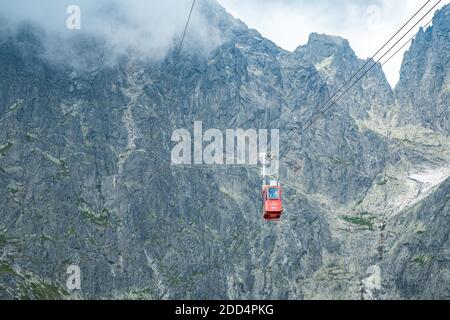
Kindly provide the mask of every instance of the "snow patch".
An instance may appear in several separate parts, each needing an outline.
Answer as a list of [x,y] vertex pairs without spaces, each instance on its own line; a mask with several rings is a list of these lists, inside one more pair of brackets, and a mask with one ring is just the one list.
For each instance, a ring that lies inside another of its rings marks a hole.
[[443,167],[445,168],[431,169],[433,168],[424,169],[416,173],[411,173],[408,175],[408,179],[405,186],[407,190],[405,194],[397,199],[397,204],[400,210],[402,210],[413,205],[417,203],[423,199],[429,194],[432,189],[440,184],[446,180],[450,175],[450,167]]
[[425,192],[437,185],[438,185],[447,179],[450,175],[450,168],[440,168],[442,169],[434,170],[429,170],[421,172],[415,174],[411,174],[407,177],[414,181],[416,181],[423,184],[422,192]]
[[368,276],[362,280],[363,288],[363,296],[365,300],[373,300],[374,298],[374,291],[377,290],[381,290],[381,270],[379,266],[378,265],[368,266],[367,272]]

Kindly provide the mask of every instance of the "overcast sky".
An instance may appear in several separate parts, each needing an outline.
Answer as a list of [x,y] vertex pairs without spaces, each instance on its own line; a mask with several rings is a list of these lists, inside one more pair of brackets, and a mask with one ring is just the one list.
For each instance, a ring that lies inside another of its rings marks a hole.
[[[250,27],[256,29],[265,37],[271,40],[284,49],[291,51],[307,42],[310,33],[315,32],[341,36],[349,40],[352,47],[360,58],[370,57],[428,0],[272,0],[218,0],[233,16],[242,20]],[[393,86],[397,83],[403,54],[409,45],[383,67],[389,82]],[[401,43],[412,37],[419,29],[419,25],[425,25],[432,17],[437,8],[449,3],[449,0],[443,0]],[[412,26],[439,0],[432,0],[409,26]]]

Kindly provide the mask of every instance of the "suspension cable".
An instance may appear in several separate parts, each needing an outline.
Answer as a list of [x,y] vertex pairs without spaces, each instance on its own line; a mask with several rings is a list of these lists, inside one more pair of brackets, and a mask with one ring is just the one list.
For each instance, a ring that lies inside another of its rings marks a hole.
[[189,14],[187,22],[185,27],[184,30],[181,41],[179,46],[178,53],[180,53],[182,48],[183,44],[186,34],[191,18],[195,4],[196,0],[193,0],[191,8]]

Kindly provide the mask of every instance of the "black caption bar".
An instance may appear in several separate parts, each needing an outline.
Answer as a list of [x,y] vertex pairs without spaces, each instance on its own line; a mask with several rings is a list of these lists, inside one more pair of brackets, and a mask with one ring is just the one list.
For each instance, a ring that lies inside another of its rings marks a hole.
[[429,318],[430,314],[448,310],[449,301],[261,301],[128,301],[91,301],[0,301],[0,308],[5,313],[9,307],[16,317],[23,312],[28,314],[32,311],[34,316],[42,315],[49,318],[61,319],[68,315],[72,318],[85,320],[86,316],[91,317],[98,314],[102,319],[109,316],[126,320],[137,318],[145,320],[163,320],[180,319],[178,320],[201,319],[314,319],[318,317],[330,315],[334,318],[338,316],[361,319],[361,315],[370,315],[370,317],[383,318],[392,311],[388,310],[399,308],[403,318],[407,315],[418,317],[421,313]]

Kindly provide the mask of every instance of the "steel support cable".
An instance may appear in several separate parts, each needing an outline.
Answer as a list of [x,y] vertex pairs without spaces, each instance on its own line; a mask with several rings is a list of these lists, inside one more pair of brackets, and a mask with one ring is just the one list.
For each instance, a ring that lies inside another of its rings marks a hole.
[[181,41],[179,46],[178,53],[180,53],[183,45],[184,41],[188,28],[192,15],[196,0],[193,0],[192,5],[190,9],[190,10],[187,22],[185,26]]

